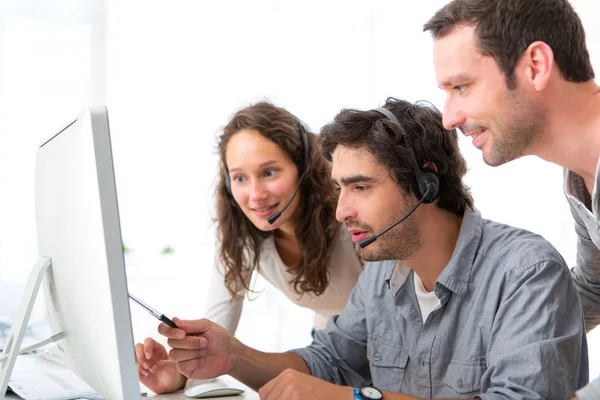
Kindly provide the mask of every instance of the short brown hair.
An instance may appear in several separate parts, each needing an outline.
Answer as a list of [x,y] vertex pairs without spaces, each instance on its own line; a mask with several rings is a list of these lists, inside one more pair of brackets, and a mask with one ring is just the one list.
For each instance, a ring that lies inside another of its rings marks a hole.
[[322,294],[329,284],[329,272],[328,267],[339,227],[335,218],[335,197],[331,181],[329,163],[316,150],[316,135],[307,131],[309,149],[303,149],[303,144],[299,129],[300,122],[295,116],[285,109],[263,101],[244,108],[235,113],[224,129],[218,140],[218,149],[221,162],[219,182],[216,189],[218,237],[220,241],[219,258],[225,268],[225,283],[230,293],[234,296],[243,289],[250,290],[244,279],[259,269],[260,251],[263,240],[275,233],[261,231],[246,217],[235,201],[227,186],[225,155],[227,145],[232,136],[244,129],[255,130],[269,140],[277,144],[298,167],[300,174],[303,161],[302,153],[308,151],[310,155],[306,175],[301,184],[299,194],[302,199],[302,215],[296,227],[296,233],[301,249],[301,258],[298,266],[290,270],[292,284],[297,293],[313,292],[316,296]]
[[494,58],[506,76],[507,86],[512,89],[516,87],[514,70],[523,53],[532,42],[543,41],[552,48],[556,64],[563,78],[572,82],[585,82],[595,78],[586,44],[585,33],[580,19],[570,3],[566,0],[453,0],[440,9],[424,26],[424,31],[430,31],[435,39],[443,38],[458,26],[474,26],[478,42],[478,49],[481,54]]
[[[419,167],[429,162],[435,165],[440,183],[435,205],[462,217],[466,207],[473,208],[473,200],[468,188],[463,184],[462,179],[467,170],[466,162],[459,150],[456,130],[447,131],[443,126],[441,113],[437,109],[419,103],[415,104],[393,98],[388,98],[384,107],[393,113],[401,124],[412,145]],[[409,157],[409,153],[401,129],[396,123],[374,110],[364,111],[345,109],[335,117],[333,122],[323,127],[319,139],[320,150],[330,162],[337,145],[355,149],[366,148],[380,164],[388,168],[392,177],[401,187],[406,194],[410,192],[416,179]]]

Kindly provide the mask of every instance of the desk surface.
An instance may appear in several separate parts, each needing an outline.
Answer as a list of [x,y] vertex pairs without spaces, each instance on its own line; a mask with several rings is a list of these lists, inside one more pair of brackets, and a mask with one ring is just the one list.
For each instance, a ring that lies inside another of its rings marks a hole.
[[[242,383],[229,376],[224,376],[217,379],[217,382],[221,382],[245,389],[245,392],[240,395],[219,397],[215,399],[222,400],[258,400],[259,398],[258,393],[257,393]],[[15,366],[15,371],[30,371],[34,369],[38,369],[42,370],[52,365],[57,365],[52,362],[40,357],[25,359],[19,358]],[[149,394],[147,397],[143,396],[140,398],[147,398],[157,400],[182,400],[184,399],[189,400],[190,398],[186,396],[182,390],[176,393],[166,394]],[[11,392],[6,395],[5,399],[15,400],[22,398]]]
[[[258,392],[257,393],[245,385],[240,382],[229,376],[225,376],[218,378],[216,382],[221,382],[231,384],[236,387],[244,388],[245,392],[240,395],[219,397],[214,399],[223,400],[259,400]],[[156,400],[164,399],[175,400],[190,399],[182,391],[177,393],[157,395],[149,395],[148,398],[152,398]]]

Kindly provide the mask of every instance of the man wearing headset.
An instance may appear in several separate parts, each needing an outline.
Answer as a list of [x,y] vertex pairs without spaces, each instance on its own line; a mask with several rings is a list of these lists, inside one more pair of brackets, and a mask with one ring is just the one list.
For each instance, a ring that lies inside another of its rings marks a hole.
[[389,99],[383,108],[369,111],[344,110],[323,130],[319,138],[322,153],[332,161],[332,176],[339,189],[337,219],[346,223],[367,265],[341,314],[330,319],[325,330],[317,332],[312,346],[284,353],[266,354],[243,345],[219,326],[207,320],[187,321],[173,319],[180,329],[161,324],[158,331],[169,338],[170,361],[161,361],[191,378],[208,378],[228,374],[259,391],[261,399],[386,399],[443,398],[564,399],[587,382],[587,350],[580,302],[566,265],[556,250],[539,235],[483,219],[473,206],[471,194],[461,181],[467,168],[458,148],[456,131],[445,131],[439,111],[427,106]]
[[[526,155],[534,155],[564,167],[564,190],[574,218],[578,238],[576,265],[571,272],[581,298],[587,331],[600,324],[600,197],[598,193],[600,181],[600,88],[594,81],[594,73],[586,45],[586,36],[581,21],[568,0],[453,0],[438,11],[423,27],[434,36],[434,61],[438,84],[447,94],[443,118],[445,129],[459,129],[473,140],[473,145],[480,149],[487,164],[497,166]],[[583,399],[600,399],[600,376],[578,395]]]

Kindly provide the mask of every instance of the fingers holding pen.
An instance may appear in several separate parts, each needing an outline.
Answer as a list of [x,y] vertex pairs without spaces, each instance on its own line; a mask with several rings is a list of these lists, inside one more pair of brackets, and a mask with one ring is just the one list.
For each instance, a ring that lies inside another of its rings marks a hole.
[[164,323],[160,323],[158,327],[158,331],[161,335],[166,337],[170,339],[181,339],[185,338],[186,334],[186,333],[183,329],[179,328],[173,328],[168,325]]
[[191,350],[195,350],[204,349],[207,347],[208,343],[207,339],[202,336],[186,336],[181,339],[168,339],[167,343],[170,347],[174,349]]

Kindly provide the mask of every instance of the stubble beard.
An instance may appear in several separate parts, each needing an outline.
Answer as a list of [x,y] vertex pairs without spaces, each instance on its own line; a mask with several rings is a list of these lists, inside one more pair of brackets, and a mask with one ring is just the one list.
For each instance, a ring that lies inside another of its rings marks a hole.
[[[371,245],[361,250],[360,255],[363,260],[368,261],[395,260],[405,260],[422,246],[418,228],[414,214],[382,236],[375,242]],[[396,216],[389,218],[387,223],[383,224],[382,230],[403,217],[407,211],[406,207],[393,214]],[[412,209],[411,206],[408,210]]]
[[483,153],[483,159],[486,164],[490,166],[498,166],[506,163],[526,155],[534,139],[538,136],[544,125],[546,118],[546,114],[539,105],[529,102],[520,95],[518,89],[509,90],[503,102],[510,111],[506,116],[503,121],[497,121],[498,130],[503,132],[499,135],[490,131],[492,141],[489,153]]

